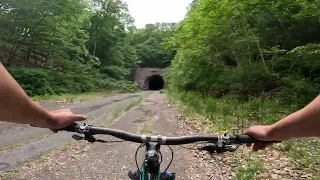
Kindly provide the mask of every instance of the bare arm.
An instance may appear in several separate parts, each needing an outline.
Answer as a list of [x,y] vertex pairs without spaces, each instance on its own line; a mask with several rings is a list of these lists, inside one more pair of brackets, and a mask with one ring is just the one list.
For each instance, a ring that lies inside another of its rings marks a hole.
[[86,118],[83,116],[79,116],[75,115],[69,110],[58,110],[49,112],[31,100],[20,86],[14,79],[0,63],[0,120],[5,121],[24,124],[30,124],[41,127],[46,128],[55,129],[66,126],[70,124],[75,121],[83,120]]
[[277,140],[285,140],[293,138],[306,137],[320,137],[320,96],[316,97],[312,102],[302,109],[286,117],[281,120],[270,126],[270,129],[268,133],[270,137],[271,138]]
[[[313,137],[320,137],[320,96],[316,98],[304,108],[294,113],[293,113],[277,122],[271,125],[264,126],[260,125],[250,127],[245,133],[250,135],[258,139],[268,141],[276,140],[277,141],[281,141],[288,140],[292,138]],[[254,150],[264,149],[266,146],[266,144],[255,144]],[[247,145],[250,146],[250,144]]]

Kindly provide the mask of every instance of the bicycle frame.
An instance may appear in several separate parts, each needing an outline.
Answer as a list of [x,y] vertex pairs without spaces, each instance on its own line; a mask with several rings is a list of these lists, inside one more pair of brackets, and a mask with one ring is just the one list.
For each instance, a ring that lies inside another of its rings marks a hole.
[[160,180],[161,176],[160,171],[159,152],[160,148],[160,144],[157,142],[149,142],[145,144],[147,145],[146,146],[145,159],[142,165],[141,178],[141,180],[150,180],[148,179],[156,180]]
[[160,166],[161,162],[159,160],[160,156],[162,158],[161,156],[160,149],[161,146],[159,142],[148,142],[144,145],[146,145],[145,152],[145,157],[141,167],[141,173],[139,170],[134,173],[131,172],[131,175],[128,176],[133,180],[174,180],[175,178],[175,174],[170,172],[161,173],[160,170]]

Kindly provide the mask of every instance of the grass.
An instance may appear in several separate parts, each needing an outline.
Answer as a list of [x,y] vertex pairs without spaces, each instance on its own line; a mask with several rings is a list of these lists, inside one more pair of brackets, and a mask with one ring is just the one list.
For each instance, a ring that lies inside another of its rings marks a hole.
[[117,109],[118,110],[113,111],[112,115],[113,115],[112,119],[115,119],[120,116],[123,112],[123,110]]
[[252,160],[248,163],[250,164],[246,167],[238,167],[237,169],[236,178],[239,180],[253,180],[255,176],[255,174],[259,171],[263,170],[263,166],[262,163],[256,160]]
[[[29,160],[22,161],[18,164],[22,164],[19,166],[11,169],[6,172],[0,173],[0,178],[10,179],[14,178],[12,176],[16,173],[24,169],[21,168],[24,166],[29,166],[29,163],[35,160],[33,159],[27,159]],[[68,150],[69,147],[76,143],[77,142],[65,142],[60,148],[52,150],[48,152],[46,152],[39,156],[40,157],[45,158],[55,154],[59,152],[65,151]],[[40,160],[39,158],[38,160]]]
[[4,151],[16,148],[23,146],[23,145],[33,141],[34,140],[29,140],[29,141],[18,143],[13,144],[6,146],[0,147],[0,152],[3,151]]
[[320,154],[320,142],[318,138],[300,138],[298,139],[292,139],[283,143],[282,142],[282,147],[285,152],[291,157],[293,162],[297,162],[304,168],[309,169],[311,173],[312,173],[314,178],[319,179],[320,179],[320,158],[319,160]]
[[[124,108],[115,109],[117,110],[112,111],[112,115],[111,122],[112,122],[123,115],[124,113],[128,111],[135,106],[141,103],[143,100],[147,95],[145,95],[141,97],[136,101],[130,104],[123,109]],[[110,120],[106,125],[105,123],[103,124],[98,125],[101,127],[106,127],[110,122]]]
[[140,133],[145,134],[151,134],[152,132],[152,121],[148,120],[150,121],[146,121],[143,125],[141,130]]
[[6,172],[1,172],[0,174],[0,178],[4,178],[11,179],[10,176],[11,174],[19,172],[19,168],[13,168],[8,171]]
[[[291,106],[283,104],[277,100],[253,98],[246,102],[242,102],[228,97],[224,97],[220,99],[204,96],[200,94],[189,92],[181,92],[167,91],[166,89],[165,93],[168,94],[169,100],[179,105],[185,115],[190,118],[191,124],[201,128],[202,131],[211,133],[216,132],[228,132],[229,134],[240,133],[240,134],[248,127],[255,124],[271,124],[296,111],[295,106]],[[317,177],[320,179],[320,153],[320,141],[316,138],[300,138],[281,143],[280,151],[292,159],[292,162],[298,162],[300,167],[309,173],[312,173],[313,177]],[[238,169],[239,176],[242,177],[240,171],[245,171],[242,169]],[[200,116],[203,118],[198,118],[195,116]]]
[[48,102],[52,101],[73,102],[80,102],[92,99],[99,97],[106,97],[111,96],[117,94],[117,92],[111,91],[103,91],[101,92],[95,92],[77,93],[70,93],[59,95],[51,95],[35,96],[31,97],[31,99],[37,102],[44,102],[42,101]]
[[126,110],[124,111],[129,111],[132,107],[138,104],[142,101],[142,98],[140,98],[137,102],[133,103],[132,103],[124,109]]
[[238,130],[238,132],[241,132],[248,127],[255,124],[271,124],[275,122],[294,111],[291,106],[286,106],[280,102],[275,100],[266,99],[252,98],[248,102],[243,102],[229,97],[225,97],[217,99],[210,97],[204,96],[200,94],[189,92],[170,92],[166,91],[169,96],[169,99],[174,102],[180,102],[190,114],[197,113],[205,117],[208,121],[204,123],[214,124],[217,130],[222,131],[227,131],[231,129]]
[[13,144],[6,146],[0,147],[0,152],[3,151],[4,151],[20,147],[26,144],[37,141],[46,137],[48,137],[48,135],[46,134],[41,137],[34,139],[33,139],[26,141]]

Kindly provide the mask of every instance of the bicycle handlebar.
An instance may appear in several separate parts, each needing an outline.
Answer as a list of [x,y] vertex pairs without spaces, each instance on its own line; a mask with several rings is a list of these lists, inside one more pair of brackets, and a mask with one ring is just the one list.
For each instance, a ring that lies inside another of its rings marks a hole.
[[95,127],[95,126],[85,124],[79,125],[75,123],[71,125],[64,128],[58,129],[61,131],[77,132],[77,133],[93,135],[101,134],[110,135],[124,140],[138,143],[155,142],[159,142],[163,145],[175,145],[188,144],[197,142],[202,141],[220,143],[218,142],[223,142],[226,144],[239,144],[250,143],[265,142],[256,139],[248,135],[234,135],[230,136],[226,135],[212,136],[206,136],[194,135],[177,137],[155,136],[145,135],[141,135],[135,134],[120,130],[115,129]]

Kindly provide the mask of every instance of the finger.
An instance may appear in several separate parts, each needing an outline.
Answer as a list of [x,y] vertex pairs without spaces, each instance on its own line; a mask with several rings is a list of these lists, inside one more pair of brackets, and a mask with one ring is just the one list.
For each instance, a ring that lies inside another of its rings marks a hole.
[[74,115],[72,118],[72,120],[73,122],[86,120],[86,116],[82,115]]
[[260,150],[265,150],[268,145],[268,143],[260,143],[259,151]]
[[253,149],[255,151],[257,151],[261,149],[262,148],[262,144],[260,143],[255,143]]
[[273,145],[273,142],[268,142],[264,144],[268,145],[266,146]]
[[245,130],[243,134],[250,135],[256,134],[254,132],[254,128],[257,126],[252,126],[250,127],[249,128]]
[[261,150],[265,150],[268,145],[266,144],[262,144],[260,148]]
[[258,151],[260,147],[258,144],[254,144],[253,149],[253,151]]
[[250,128],[246,130],[243,134],[257,138],[259,135],[255,132],[251,130],[253,128]]
[[59,131],[57,130],[52,129],[51,130],[53,133],[57,133]]
[[245,134],[249,135],[250,133],[250,128],[248,129],[246,129],[243,134]]

